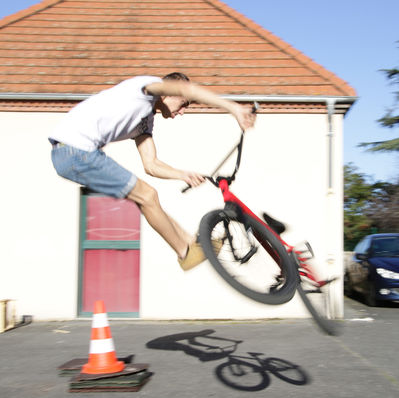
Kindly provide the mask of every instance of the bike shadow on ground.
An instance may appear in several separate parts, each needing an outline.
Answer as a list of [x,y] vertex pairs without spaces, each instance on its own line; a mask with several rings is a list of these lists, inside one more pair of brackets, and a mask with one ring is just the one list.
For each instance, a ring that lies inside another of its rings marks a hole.
[[203,362],[227,359],[227,361],[220,364],[215,368],[215,375],[221,382],[231,388],[242,391],[257,391],[265,389],[269,386],[271,381],[270,374],[287,383],[300,386],[310,383],[310,376],[298,365],[283,359],[274,357],[267,358],[264,353],[254,352],[249,352],[244,355],[233,355],[241,341],[213,335],[215,331],[211,329],[206,329],[198,332],[188,332],[169,335],[160,337],[152,340],[146,343],[146,348],[175,351],[181,351],[188,355],[194,356]]

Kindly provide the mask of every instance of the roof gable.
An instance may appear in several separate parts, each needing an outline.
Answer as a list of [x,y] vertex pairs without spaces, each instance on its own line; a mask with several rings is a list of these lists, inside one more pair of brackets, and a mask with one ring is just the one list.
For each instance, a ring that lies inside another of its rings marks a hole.
[[310,59],[268,31],[218,0],[45,0],[36,5],[0,20],[0,93],[69,93],[92,94],[132,76],[144,74],[161,76],[176,70],[186,73],[194,81],[224,94],[318,96],[355,96],[355,91],[348,84]]

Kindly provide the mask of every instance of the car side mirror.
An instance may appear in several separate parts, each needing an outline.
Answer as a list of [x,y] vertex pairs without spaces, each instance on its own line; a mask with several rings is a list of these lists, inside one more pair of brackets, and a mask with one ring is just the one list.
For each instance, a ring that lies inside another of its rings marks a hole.
[[356,253],[355,256],[357,259],[362,260],[367,260],[369,256],[367,255],[369,254],[363,253]]

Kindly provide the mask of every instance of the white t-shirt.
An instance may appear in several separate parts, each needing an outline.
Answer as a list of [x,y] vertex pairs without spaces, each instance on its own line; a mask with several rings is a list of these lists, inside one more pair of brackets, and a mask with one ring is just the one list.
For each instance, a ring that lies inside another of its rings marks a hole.
[[150,76],[140,76],[126,80],[115,86],[92,96],[77,105],[70,111],[56,128],[49,138],[55,141],[87,151],[93,151],[104,146],[110,142],[124,140],[130,138],[135,138],[144,133],[152,134],[154,116],[153,109],[158,97],[145,94],[143,90],[145,86],[155,82],[161,82],[162,78]]

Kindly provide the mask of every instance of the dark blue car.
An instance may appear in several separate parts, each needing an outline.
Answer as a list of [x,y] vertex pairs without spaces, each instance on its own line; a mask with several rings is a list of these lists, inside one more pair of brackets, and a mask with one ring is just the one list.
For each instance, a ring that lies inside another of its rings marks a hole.
[[360,293],[365,296],[367,304],[371,306],[377,305],[383,301],[399,301],[399,233],[387,233],[385,234],[379,234],[369,235],[362,239],[357,245],[354,250],[354,254],[346,267],[344,283],[345,289],[345,294],[349,296],[354,292]]

